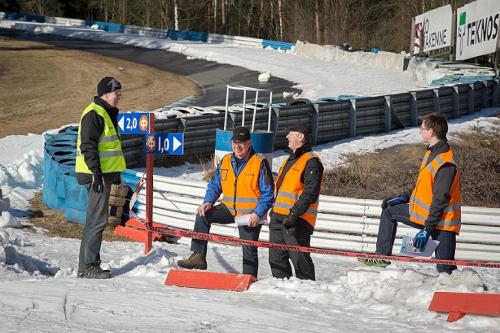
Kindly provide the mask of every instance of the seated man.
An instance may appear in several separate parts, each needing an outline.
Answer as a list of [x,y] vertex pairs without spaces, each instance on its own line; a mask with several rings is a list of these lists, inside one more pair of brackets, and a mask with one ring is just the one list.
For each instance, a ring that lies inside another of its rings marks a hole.
[[[377,240],[376,254],[391,255],[397,229],[397,221],[422,230],[414,237],[414,245],[421,250],[425,249],[429,237],[440,242],[435,252],[437,259],[455,260],[456,237],[459,233],[461,225],[461,204],[460,173],[452,150],[447,141],[446,137],[448,126],[446,118],[438,113],[428,114],[423,118],[420,130],[422,139],[428,146],[421,164],[416,184],[410,196],[409,191],[399,196],[384,199],[382,203],[382,211]],[[384,267],[390,264],[390,261],[377,259],[359,258],[360,262],[366,265]],[[438,264],[436,269],[440,272],[452,273],[456,266]]]
[[[232,148],[233,152],[224,156],[208,185],[203,204],[198,209],[194,228],[195,232],[209,233],[211,223],[227,224],[234,223],[236,216],[248,215],[248,225],[238,227],[241,239],[258,241],[261,228],[259,222],[266,214],[273,204],[274,194],[274,185],[271,171],[268,161],[262,156],[254,151],[251,145],[251,139],[249,130],[243,126],[234,130],[232,138]],[[188,259],[177,261],[180,267],[205,270],[207,266],[206,257],[208,241],[193,239],[191,243],[192,254]],[[248,246],[243,246],[243,274],[249,274],[257,278],[258,268],[258,255],[256,247]],[[221,194],[223,193],[222,204],[213,206]]]

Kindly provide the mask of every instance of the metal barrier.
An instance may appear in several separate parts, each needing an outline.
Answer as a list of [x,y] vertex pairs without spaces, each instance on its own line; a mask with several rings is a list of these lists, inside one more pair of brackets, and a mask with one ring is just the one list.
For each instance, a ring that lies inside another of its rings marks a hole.
[[[319,211],[315,232],[311,240],[311,246],[351,251],[374,252],[381,208],[379,200],[360,199],[326,196],[320,196]],[[153,218],[156,223],[160,223],[179,228],[192,229],[194,224],[196,208],[202,203],[206,187],[206,183],[195,181],[154,175],[154,183]],[[500,208],[462,207],[462,230],[457,242],[456,259],[463,260],[500,261]],[[238,236],[238,231],[235,225],[213,225],[211,229],[212,233],[228,236]],[[398,228],[397,236],[393,252],[398,253],[403,234],[415,234],[415,229],[402,224]],[[145,218],[145,191],[141,190],[135,208],[139,217]],[[142,174],[128,169],[123,176],[124,180],[133,187]],[[269,229],[264,225],[259,240],[269,240]]]
[[[287,148],[286,134],[289,127],[300,125],[309,127],[312,144],[320,144],[350,137],[380,133],[411,126],[418,126],[419,118],[433,112],[442,112],[449,118],[454,118],[479,111],[482,107],[499,106],[499,83],[495,80],[491,80],[447,87],[382,96],[353,98],[345,100],[326,100],[314,101],[302,100],[289,106],[276,106],[271,103],[247,103],[228,107],[227,123],[224,124],[224,107],[205,109],[197,107],[189,107],[181,109],[164,119],[155,119],[155,128],[161,133],[167,128],[185,133],[185,153],[191,156],[213,154],[216,129],[232,130],[241,123],[252,124],[253,130],[271,130],[274,134],[274,150]],[[136,156],[143,156],[144,143],[138,143],[134,146],[127,143],[128,137],[124,143],[134,160],[127,160],[129,167],[144,166],[144,159],[137,160]],[[265,112],[252,113],[256,110],[264,111],[268,109],[272,105],[270,116]]]

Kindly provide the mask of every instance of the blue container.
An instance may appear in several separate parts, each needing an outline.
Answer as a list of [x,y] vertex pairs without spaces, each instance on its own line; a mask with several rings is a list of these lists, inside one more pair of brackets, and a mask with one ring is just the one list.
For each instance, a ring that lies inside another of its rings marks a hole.
[[64,209],[66,219],[70,221],[76,222],[81,224],[85,224],[86,222],[86,211],[83,211],[69,207],[66,206]]
[[66,208],[70,208],[83,211],[84,212],[86,211],[88,203],[88,196],[86,188],[82,185],[78,184],[75,176],[67,175],[64,180],[65,189],[66,197]]
[[[273,148],[273,144],[274,132],[259,131],[251,133],[252,146],[256,152],[261,154],[265,156],[268,160],[271,167],[272,167]],[[231,140],[233,133],[232,131],[225,131],[221,129],[216,129],[215,156],[217,164],[222,158],[225,155],[232,152]]]

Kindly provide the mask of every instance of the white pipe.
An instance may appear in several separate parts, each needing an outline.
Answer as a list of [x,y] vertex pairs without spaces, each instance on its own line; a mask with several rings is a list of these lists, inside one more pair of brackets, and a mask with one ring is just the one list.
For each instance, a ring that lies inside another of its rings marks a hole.
[[256,91],[255,95],[254,112],[253,111],[252,125],[251,132],[254,132],[255,122],[257,109],[258,97],[259,91]]

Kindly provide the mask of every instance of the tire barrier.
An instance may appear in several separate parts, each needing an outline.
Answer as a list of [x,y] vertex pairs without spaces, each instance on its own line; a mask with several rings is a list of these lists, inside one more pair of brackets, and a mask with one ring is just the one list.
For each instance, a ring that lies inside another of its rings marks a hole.
[[69,126],[55,134],[49,134],[45,135],[44,154],[44,183],[42,196],[42,200],[44,204],[53,209],[63,210],[67,219],[73,221],[80,223],[85,223],[86,218],[87,198],[86,189],[77,183],[75,171],[76,143],[78,126]]

